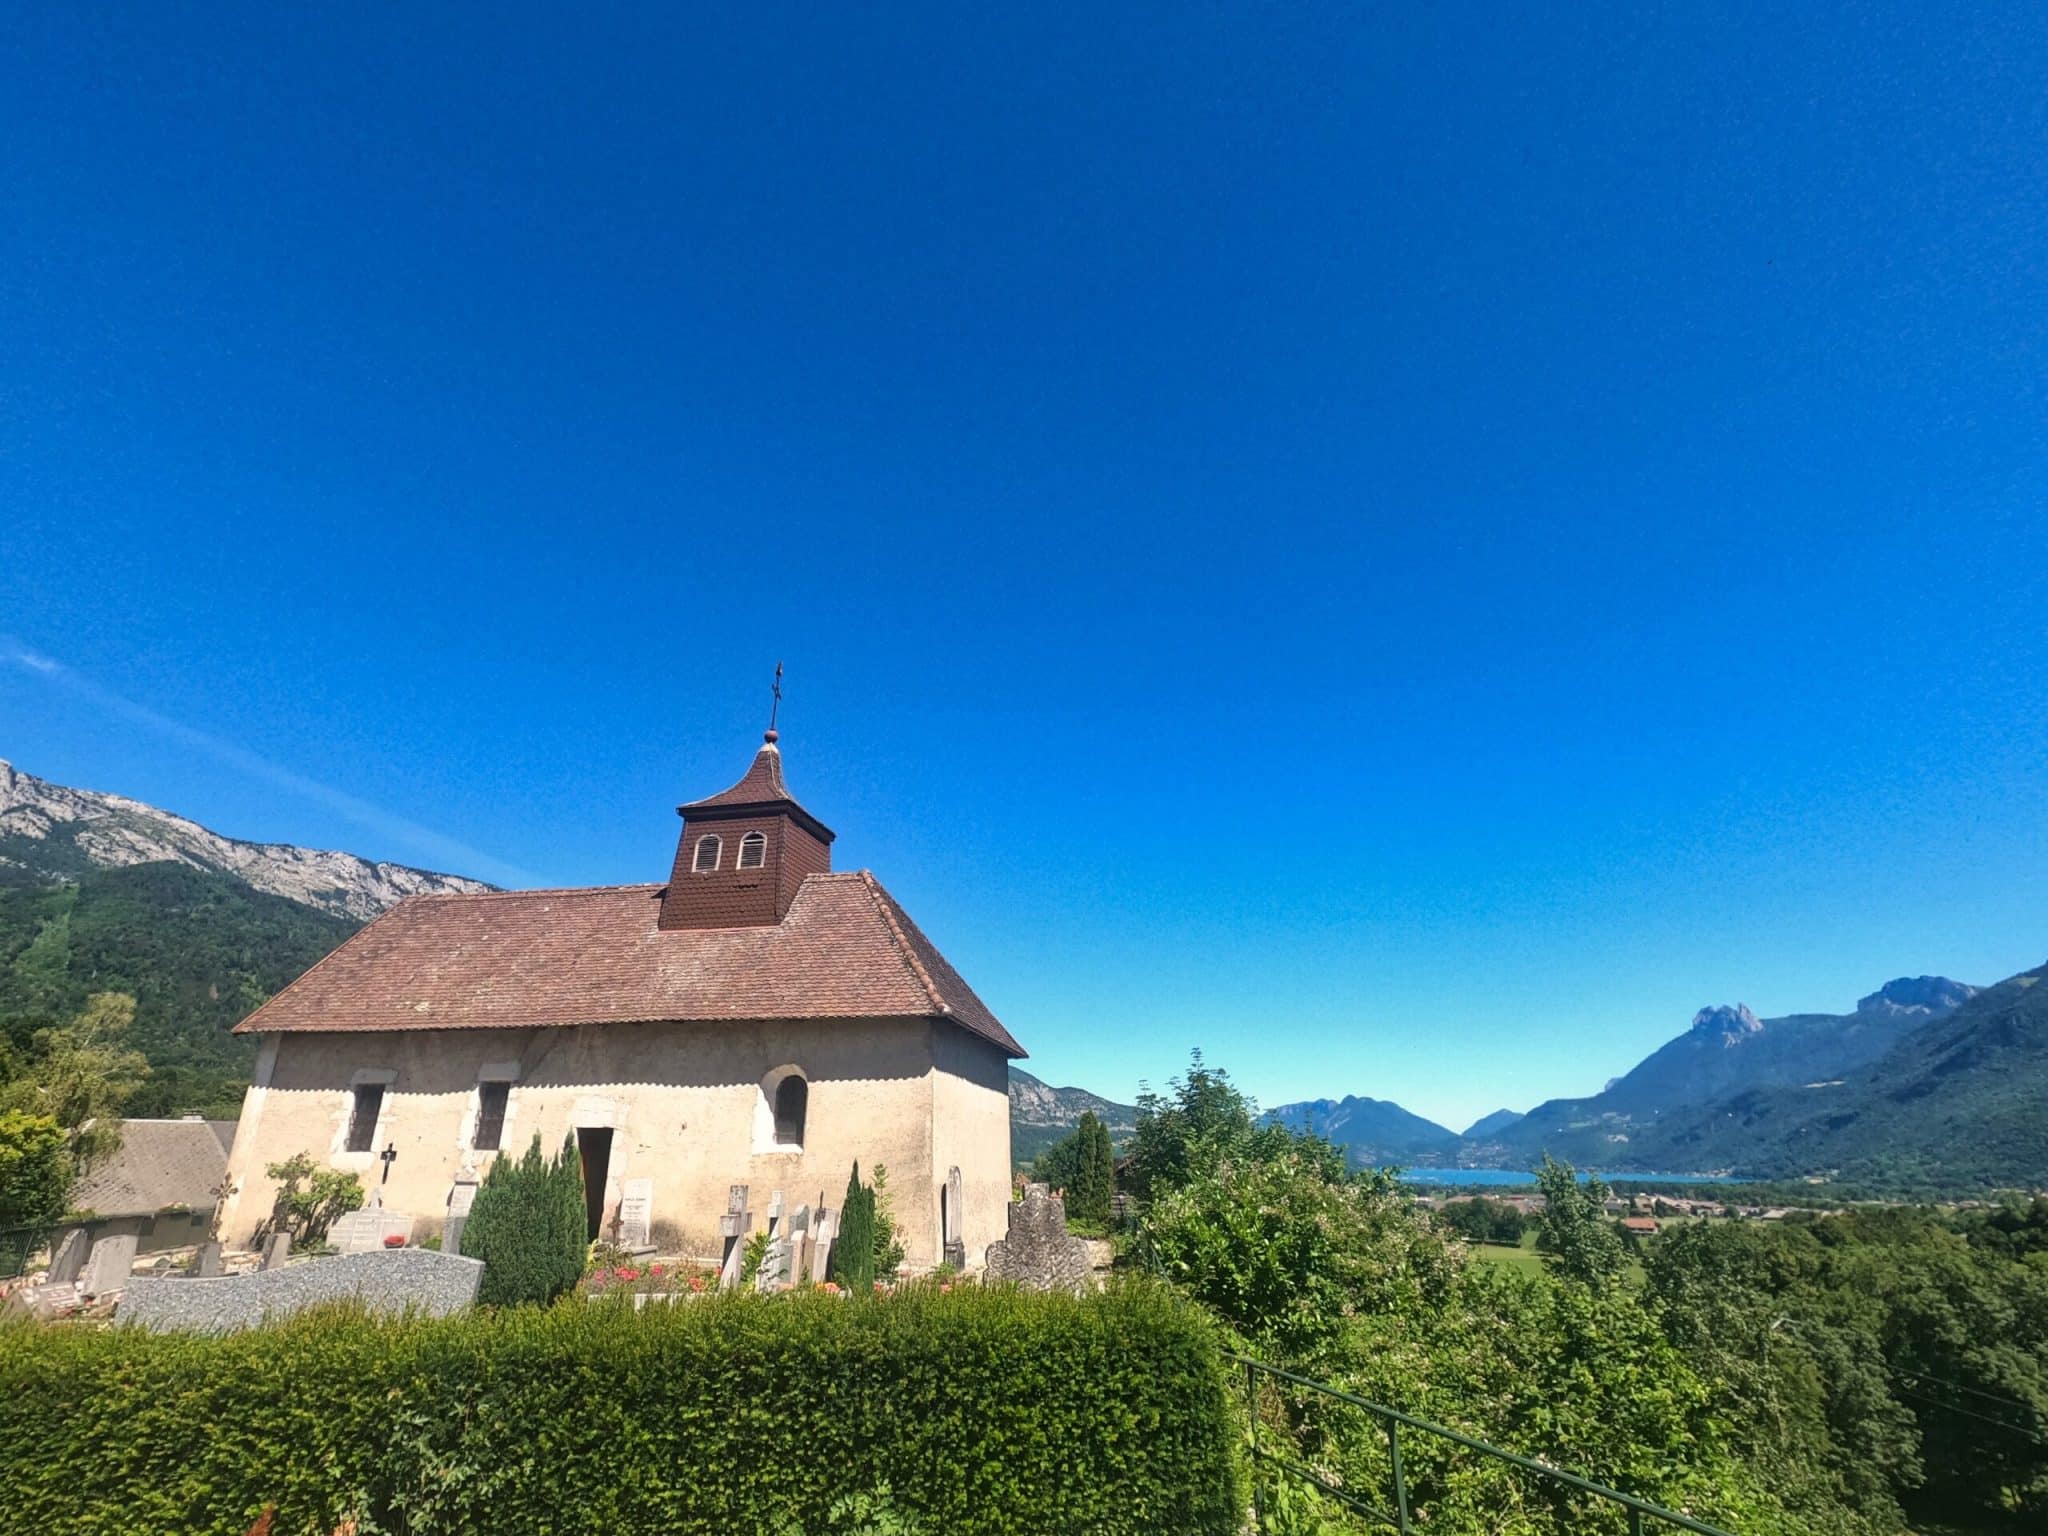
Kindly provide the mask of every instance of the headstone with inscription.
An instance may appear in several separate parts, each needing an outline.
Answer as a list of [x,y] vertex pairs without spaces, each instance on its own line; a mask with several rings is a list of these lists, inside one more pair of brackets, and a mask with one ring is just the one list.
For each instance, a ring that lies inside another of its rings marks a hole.
[[962,1177],[959,1166],[949,1168],[945,1186],[943,1207],[944,1227],[942,1234],[942,1260],[956,1270],[964,1269],[966,1260],[965,1248],[961,1230]]
[[640,1178],[625,1181],[618,1210],[619,1242],[627,1250],[637,1252],[651,1248],[652,1179]]

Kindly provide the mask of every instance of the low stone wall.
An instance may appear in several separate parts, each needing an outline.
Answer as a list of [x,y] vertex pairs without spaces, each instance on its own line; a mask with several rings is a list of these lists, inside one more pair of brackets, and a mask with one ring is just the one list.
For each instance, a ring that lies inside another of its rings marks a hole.
[[374,1311],[396,1313],[409,1309],[433,1316],[447,1315],[473,1305],[484,1267],[481,1261],[422,1249],[402,1248],[319,1259],[254,1273],[213,1278],[134,1278],[118,1307],[114,1321],[156,1331],[185,1330],[213,1333],[231,1332],[331,1302],[353,1299]]

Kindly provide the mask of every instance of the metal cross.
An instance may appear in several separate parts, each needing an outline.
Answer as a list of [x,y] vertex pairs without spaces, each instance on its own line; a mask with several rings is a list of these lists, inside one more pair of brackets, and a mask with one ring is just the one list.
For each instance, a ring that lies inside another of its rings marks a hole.
[[775,670],[772,691],[771,717],[768,728],[770,732],[775,732],[776,722],[782,691],[783,664],[779,660]]

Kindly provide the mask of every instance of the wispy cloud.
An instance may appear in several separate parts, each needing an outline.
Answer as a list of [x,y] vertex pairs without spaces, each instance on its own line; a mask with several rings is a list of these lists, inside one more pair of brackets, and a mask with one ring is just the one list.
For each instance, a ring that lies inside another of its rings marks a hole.
[[40,677],[116,717],[144,727],[259,780],[301,796],[410,850],[408,856],[431,863],[437,868],[513,886],[538,884],[530,873],[432,829],[308,777],[234,743],[171,718],[103,686],[66,665],[0,633],[0,665],[10,665]]

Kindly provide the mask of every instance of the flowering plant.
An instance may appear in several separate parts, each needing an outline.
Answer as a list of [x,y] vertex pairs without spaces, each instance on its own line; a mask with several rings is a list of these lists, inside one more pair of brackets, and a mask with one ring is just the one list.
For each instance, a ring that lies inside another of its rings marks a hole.
[[394,1249],[406,1246],[407,1240],[406,1235],[393,1233],[386,1236],[383,1240],[383,1246],[388,1249]]

